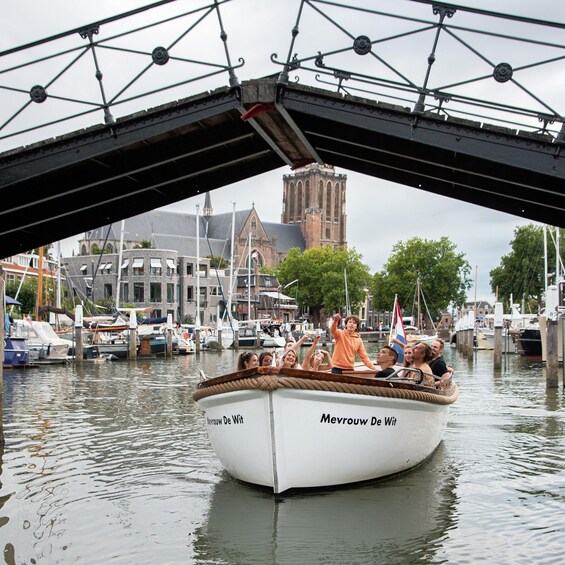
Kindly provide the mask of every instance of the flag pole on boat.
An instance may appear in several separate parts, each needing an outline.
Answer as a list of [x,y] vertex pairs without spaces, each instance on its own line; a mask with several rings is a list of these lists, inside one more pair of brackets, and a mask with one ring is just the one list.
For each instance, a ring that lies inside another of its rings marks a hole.
[[351,314],[350,307],[348,291],[347,279],[347,275],[346,268],[344,268],[345,291],[346,299],[346,316],[348,316]]

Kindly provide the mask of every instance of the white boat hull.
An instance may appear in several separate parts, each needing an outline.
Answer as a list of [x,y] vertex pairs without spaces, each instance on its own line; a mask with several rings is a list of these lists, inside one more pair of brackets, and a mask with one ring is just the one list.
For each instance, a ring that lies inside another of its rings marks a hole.
[[273,336],[265,335],[262,343],[262,347],[267,348],[284,348],[286,342],[284,337],[278,336]]
[[447,424],[449,405],[436,404],[403,398],[288,388],[276,388],[272,390],[239,390],[198,399],[198,403],[205,413],[206,424],[212,446],[226,470],[240,480],[273,488],[274,492],[279,493],[291,488],[308,488],[344,484],[382,477],[403,471],[420,463],[432,453],[442,440]]
[[412,334],[407,336],[407,341],[408,345],[413,345],[420,342],[430,345],[439,338],[438,334],[429,335],[427,334]]

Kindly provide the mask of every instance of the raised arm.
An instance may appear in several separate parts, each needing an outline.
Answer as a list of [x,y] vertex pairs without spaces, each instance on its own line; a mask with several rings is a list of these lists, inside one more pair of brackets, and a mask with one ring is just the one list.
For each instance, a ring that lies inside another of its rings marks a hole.
[[337,312],[333,317],[332,322],[330,327],[330,331],[331,335],[335,338],[338,327],[341,321],[341,315]]
[[291,346],[291,350],[292,349],[298,354],[302,345],[310,336],[309,332],[304,332],[303,336]]
[[308,370],[312,370],[311,366],[310,361],[316,349],[316,347],[319,341],[321,336],[319,335],[315,335],[313,341],[312,345],[310,346],[302,363],[302,365],[303,369]]
[[324,350],[321,350],[321,352],[324,356],[324,360],[325,362],[320,365],[318,369],[320,371],[330,371],[333,367],[333,365],[331,357],[328,351]]

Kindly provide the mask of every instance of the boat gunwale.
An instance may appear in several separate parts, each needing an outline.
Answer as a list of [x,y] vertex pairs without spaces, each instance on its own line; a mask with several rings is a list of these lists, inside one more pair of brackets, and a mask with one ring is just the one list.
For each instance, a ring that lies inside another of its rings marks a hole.
[[375,378],[373,372],[364,372],[367,376],[353,375],[349,373],[340,374],[275,367],[256,367],[201,381],[193,395],[195,402],[205,397],[240,390],[254,389],[263,390],[270,390],[274,388],[295,388],[315,390],[324,390],[330,392],[343,392],[396,397],[440,404],[451,404],[457,399],[459,392],[457,385],[452,381],[449,388],[437,389],[419,384],[384,378]]

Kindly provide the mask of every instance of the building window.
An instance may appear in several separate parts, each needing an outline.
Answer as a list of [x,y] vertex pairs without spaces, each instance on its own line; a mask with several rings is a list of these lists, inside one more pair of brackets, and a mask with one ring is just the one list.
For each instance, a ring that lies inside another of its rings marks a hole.
[[331,216],[332,194],[332,190],[331,183],[327,182],[326,207],[325,213],[326,221],[331,221]]
[[339,184],[335,184],[335,199],[334,206],[334,222],[338,223],[339,219]]
[[169,303],[173,303],[174,301],[174,284],[172,283],[167,283],[167,302]]
[[186,275],[189,276],[193,276],[193,264],[191,263],[187,263],[186,266]]
[[294,184],[292,183],[290,184],[289,199],[288,197],[289,203],[289,209],[288,213],[289,223],[293,223],[294,221],[295,207],[295,197]]
[[161,283],[157,283],[151,282],[150,285],[150,302],[161,302]]
[[104,298],[106,298],[107,299],[112,297],[112,284],[106,284],[108,283],[104,284]]
[[200,264],[200,276],[206,278],[208,277],[208,266],[205,264]]
[[133,287],[134,297],[133,296],[134,302],[140,303],[144,302],[144,283],[134,283]]
[[166,259],[167,269],[167,276],[170,277],[176,274],[176,267],[175,263],[173,259],[168,258]]
[[188,286],[187,289],[187,301],[193,301],[194,299],[194,287],[192,286]]
[[158,258],[151,258],[150,261],[150,276],[162,276],[162,264],[160,259]]
[[257,222],[255,217],[253,217],[251,222],[251,226],[252,230],[256,230],[257,226]]
[[144,275],[144,263],[143,258],[134,258],[133,260],[132,267],[133,275],[135,276],[139,276]]
[[125,259],[122,263],[121,268],[120,266],[121,272],[121,276],[123,277],[127,277],[129,269],[128,268],[129,264],[129,260],[127,259]]
[[205,287],[200,287],[200,299],[199,303],[200,307],[206,308],[207,306],[207,288]]
[[128,283],[122,283],[122,298],[123,302],[129,302],[129,288]]

